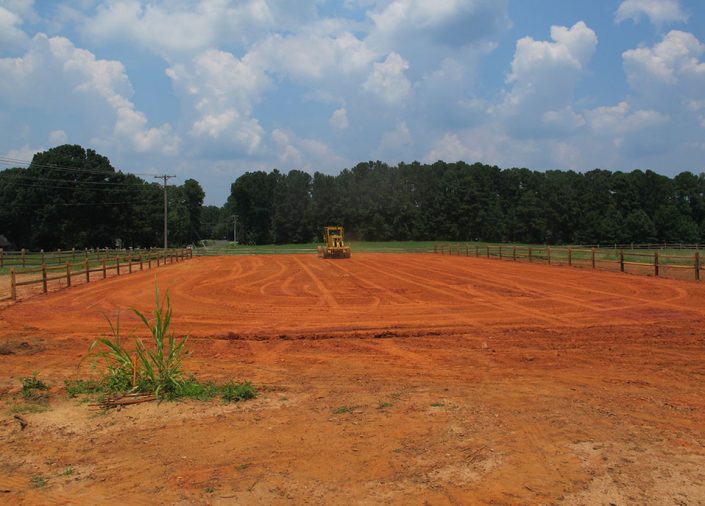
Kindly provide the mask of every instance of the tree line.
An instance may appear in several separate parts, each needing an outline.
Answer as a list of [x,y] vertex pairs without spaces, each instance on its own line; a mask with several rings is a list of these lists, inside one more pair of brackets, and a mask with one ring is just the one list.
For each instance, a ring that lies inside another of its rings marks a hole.
[[[681,173],[672,178],[650,171],[614,172],[598,169],[583,173],[571,171],[535,171],[523,168],[504,169],[478,163],[400,163],[394,167],[378,161],[362,163],[333,175],[293,170],[285,174],[277,170],[247,172],[232,182],[230,195],[223,207],[203,205],[204,193],[198,181],[187,179],[182,186],[168,186],[169,214],[169,240],[172,245],[197,244],[200,239],[233,240],[233,215],[238,217],[238,242],[247,244],[304,243],[318,240],[323,225],[345,225],[348,237],[355,240],[446,240],[570,244],[670,242],[705,243],[705,174]],[[115,246],[117,238],[123,246],[141,247],[160,246],[163,242],[163,186],[114,169],[107,158],[80,146],[64,145],[35,155],[28,168],[12,168],[0,172],[0,232],[15,248],[44,249]]]
[[[106,157],[77,145],[63,145],[34,155],[28,168],[11,168],[0,172],[0,233],[6,241],[6,246],[36,250],[107,247],[147,247],[163,245],[163,188],[159,183],[146,181],[137,176],[116,171]],[[204,194],[199,182],[188,178],[182,186],[168,186],[169,242],[175,246],[193,242],[198,238]]]
[[571,171],[535,171],[524,168],[503,169],[478,163],[401,163],[393,167],[379,161],[361,163],[334,176],[316,172],[312,176],[296,169],[284,175],[278,171],[245,173],[232,184],[230,197],[220,212],[222,217],[237,215],[239,223],[238,241],[252,244],[306,242],[318,239],[322,225],[342,224],[352,239],[376,241],[399,240],[434,240],[512,242],[560,244],[683,242],[705,242],[705,175],[683,172],[672,178],[651,171],[613,172],[598,169],[583,173]]

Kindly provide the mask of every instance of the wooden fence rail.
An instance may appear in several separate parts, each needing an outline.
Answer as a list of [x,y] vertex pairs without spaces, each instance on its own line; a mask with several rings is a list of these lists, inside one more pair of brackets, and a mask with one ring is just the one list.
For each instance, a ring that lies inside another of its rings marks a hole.
[[[99,254],[95,256],[91,256],[86,253],[78,261],[72,262],[66,261],[60,264],[56,263],[47,263],[45,256],[40,257],[45,261],[37,267],[19,269],[15,267],[10,267],[10,300],[17,301],[17,287],[41,284],[43,293],[48,293],[48,282],[65,280],[66,287],[70,287],[75,276],[84,276],[86,284],[92,281],[91,274],[100,274],[102,279],[107,278],[110,272],[114,271],[117,276],[133,272],[133,267],[141,271],[145,269],[182,261],[192,258],[192,249],[175,249],[161,250],[139,250],[129,251],[110,257],[104,255],[102,250],[98,250]],[[24,279],[28,274],[31,279]],[[20,257],[26,259],[26,254]],[[23,279],[18,279],[21,275]]]
[[67,262],[73,263],[77,261],[109,259],[119,256],[146,254],[162,251],[162,249],[110,249],[106,248],[98,249],[87,249],[79,250],[75,249],[67,250],[45,251],[31,251],[24,249],[17,251],[6,251],[0,248],[0,268],[15,267],[27,268],[25,267],[58,264],[63,264]]
[[661,250],[650,253],[620,249],[614,250],[595,248],[563,248],[546,246],[477,245],[461,244],[434,245],[434,253],[444,255],[485,257],[516,261],[540,262],[552,265],[584,266],[594,269],[618,270],[625,273],[628,267],[636,267],[637,272],[662,276],[667,268],[685,272],[691,271],[694,280],[700,280],[702,265],[699,250],[690,255],[665,254]]

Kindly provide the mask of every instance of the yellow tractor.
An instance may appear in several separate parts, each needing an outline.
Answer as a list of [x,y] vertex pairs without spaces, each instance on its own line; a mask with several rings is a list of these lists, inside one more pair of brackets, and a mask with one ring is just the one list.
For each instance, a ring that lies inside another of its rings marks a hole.
[[351,258],[351,249],[349,245],[345,245],[343,237],[344,231],[343,226],[326,226],[324,229],[324,244],[318,246],[318,254],[323,258]]

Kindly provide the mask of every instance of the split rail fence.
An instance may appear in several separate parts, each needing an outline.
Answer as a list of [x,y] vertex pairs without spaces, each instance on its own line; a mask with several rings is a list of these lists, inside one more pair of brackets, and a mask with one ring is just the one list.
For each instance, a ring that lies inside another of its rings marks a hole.
[[493,258],[505,260],[543,263],[549,265],[563,265],[588,268],[685,279],[701,280],[703,267],[699,250],[689,254],[673,254],[660,251],[647,252],[636,250],[589,248],[564,248],[545,246],[477,245],[469,244],[449,244],[434,246],[434,253],[445,255]]
[[0,249],[0,268],[9,269],[9,294],[0,294],[0,301],[7,300],[17,301],[18,297],[18,289],[22,288],[25,292],[21,295],[30,295],[37,292],[47,293],[52,282],[60,288],[69,287],[73,284],[88,283],[96,278],[103,279],[183,261],[192,258],[192,249],[115,250],[95,250],[44,252],[31,252],[23,250],[19,252],[5,252]]

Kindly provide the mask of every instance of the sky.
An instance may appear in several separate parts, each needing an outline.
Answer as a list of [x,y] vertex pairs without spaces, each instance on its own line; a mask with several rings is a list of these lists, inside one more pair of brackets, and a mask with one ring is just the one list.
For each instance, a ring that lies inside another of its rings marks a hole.
[[280,169],[335,174],[362,161],[405,162],[463,161],[540,170],[651,170],[671,176],[683,171],[705,172],[705,3],[701,0],[291,0],[70,0],[66,1],[0,0],[0,158],[27,161],[37,152],[65,143],[78,144],[107,156],[118,170],[143,174],[175,174],[177,185],[192,177],[203,185],[207,204],[223,205],[236,178],[246,171]]

